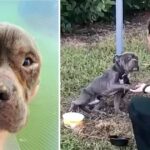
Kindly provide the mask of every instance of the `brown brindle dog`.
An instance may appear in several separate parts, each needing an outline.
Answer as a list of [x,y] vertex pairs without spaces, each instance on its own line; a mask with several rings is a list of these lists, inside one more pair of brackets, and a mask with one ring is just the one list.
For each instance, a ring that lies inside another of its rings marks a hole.
[[0,131],[7,131],[11,133],[17,132],[19,130],[25,125],[27,118],[28,115],[27,104],[36,93],[39,85],[39,75],[41,66],[41,62],[40,57],[37,51],[37,48],[33,40],[24,30],[17,26],[5,23],[0,23]]

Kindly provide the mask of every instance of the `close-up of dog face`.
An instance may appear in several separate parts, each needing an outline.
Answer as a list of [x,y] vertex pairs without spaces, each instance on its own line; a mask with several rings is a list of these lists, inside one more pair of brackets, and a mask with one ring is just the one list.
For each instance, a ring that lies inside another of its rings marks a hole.
[[10,24],[4,23],[0,23],[0,130],[5,130],[9,132],[16,132],[22,128],[26,123],[27,117],[28,115],[27,104],[36,93],[38,89],[39,85],[39,76],[41,65],[41,61],[35,44],[31,37],[22,29],[19,27]]
[[138,61],[138,57],[133,53],[129,52],[125,52],[127,53],[123,53],[122,55],[120,55],[115,56],[114,60],[115,58],[114,63],[120,64],[119,65],[122,69],[123,70],[127,73],[134,71],[138,71],[139,69]]

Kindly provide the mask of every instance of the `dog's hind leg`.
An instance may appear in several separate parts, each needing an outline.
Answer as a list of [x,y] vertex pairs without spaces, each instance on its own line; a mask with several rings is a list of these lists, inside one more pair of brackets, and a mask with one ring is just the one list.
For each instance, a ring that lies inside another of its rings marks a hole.
[[76,112],[78,108],[79,108],[86,112],[87,113],[91,113],[91,110],[87,108],[85,104],[80,104],[79,106],[79,103],[75,103],[78,101],[73,101],[71,104],[71,106],[69,110],[69,111],[73,111]]
[[85,107],[89,105],[88,104],[91,100],[92,98],[93,97],[85,92],[84,93],[84,89],[77,100],[76,100],[71,103],[71,107],[70,107],[69,111],[76,111],[78,107],[79,108],[80,108],[84,111],[88,113],[90,113],[90,110],[87,108]]
[[98,104],[95,105],[92,111],[97,113],[100,114],[107,114],[105,112],[101,110],[103,106],[103,100],[101,99]]
[[85,106],[84,105],[80,105],[79,108],[80,108],[87,113],[91,113],[92,111]]
[[76,112],[78,108],[78,104],[77,106],[74,100],[73,102],[72,100],[71,105],[69,109],[69,111],[73,111]]

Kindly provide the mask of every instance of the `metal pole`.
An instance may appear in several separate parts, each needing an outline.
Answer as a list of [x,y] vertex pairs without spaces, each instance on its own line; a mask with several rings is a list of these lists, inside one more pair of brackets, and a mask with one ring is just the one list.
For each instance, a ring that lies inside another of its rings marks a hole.
[[116,54],[119,55],[124,51],[123,40],[123,0],[116,0]]

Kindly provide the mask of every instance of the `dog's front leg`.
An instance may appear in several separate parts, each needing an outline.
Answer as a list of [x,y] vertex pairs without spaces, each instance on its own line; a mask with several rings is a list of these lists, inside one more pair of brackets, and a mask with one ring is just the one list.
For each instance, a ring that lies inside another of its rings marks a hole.
[[116,114],[120,114],[121,113],[120,108],[121,97],[119,93],[118,92],[115,96],[114,101],[114,109]]
[[121,101],[124,97],[124,96],[127,94],[122,91],[118,92],[115,96],[114,103],[114,109],[116,114],[126,114],[124,112],[120,111],[120,105]]
[[130,85],[129,84],[125,84],[113,83],[112,85],[111,83],[107,91],[108,94],[111,93],[115,92],[116,91],[128,90],[127,91],[130,89]]

